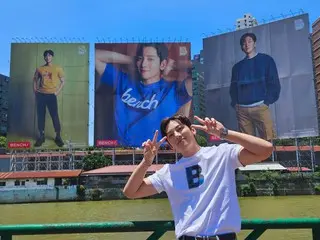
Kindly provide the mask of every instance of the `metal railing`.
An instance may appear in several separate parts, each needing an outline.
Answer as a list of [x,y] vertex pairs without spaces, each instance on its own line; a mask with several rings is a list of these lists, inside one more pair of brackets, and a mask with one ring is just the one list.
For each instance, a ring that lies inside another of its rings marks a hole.
[[[65,234],[88,233],[135,232],[154,232],[146,240],[155,240],[159,239],[168,231],[174,231],[174,221],[131,221],[129,222],[108,222],[86,223],[71,223],[49,224],[33,224],[11,225],[0,225],[0,240],[12,240],[13,236],[22,235],[32,235]],[[265,220],[261,219],[245,220],[242,221],[242,230],[253,230],[244,240],[257,240],[266,230],[273,229],[311,229],[313,240],[320,240],[320,218],[299,218],[297,219],[285,219]]]

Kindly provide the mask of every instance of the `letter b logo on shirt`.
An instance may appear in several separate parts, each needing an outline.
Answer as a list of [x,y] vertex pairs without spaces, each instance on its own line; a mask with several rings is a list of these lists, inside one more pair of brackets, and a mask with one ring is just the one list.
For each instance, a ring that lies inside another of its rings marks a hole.
[[204,179],[203,175],[201,175],[201,170],[202,170],[200,166],[199,165],[196,165],[186,168],[186,172],[187,180],[189,188],[189,189],[198,187],[203,183]]

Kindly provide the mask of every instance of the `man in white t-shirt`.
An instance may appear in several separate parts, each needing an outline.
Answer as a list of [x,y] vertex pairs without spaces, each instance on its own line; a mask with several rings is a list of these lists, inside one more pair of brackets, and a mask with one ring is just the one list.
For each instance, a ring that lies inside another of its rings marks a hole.
[[[273,147],[271,143],[257,137],[229,130],[213,118],[200,119],[198,116],[194,118],[202,125],[192,125],[189,119],[185,116],[177,115],[163,120],[160,127],[163,138],[157,143],[158,130],[155,134],[152,141],[150,139],[143,143],[144,151],[144,158],[131,175],[124,189],[124,194],[131,199],[140,198],[166,191],[174,217],[176,238],[185,240],[200,239],[233,240],[237,239],[235,234],[241,230],[241,215],[236,192],[235,171],[238,167],[262,161],[268,158],[272,153]],[[145,174],[156,156],[158,147],[166,140],[173,149],[182,154],[182,158],[175,164],[168,164],[152,175],[146,178]],[[206,147],[200,147],[195,139],[196,129],[204,131],[208,134],[216,136],[234,143],[230,144],[225,143],[218,146]]]

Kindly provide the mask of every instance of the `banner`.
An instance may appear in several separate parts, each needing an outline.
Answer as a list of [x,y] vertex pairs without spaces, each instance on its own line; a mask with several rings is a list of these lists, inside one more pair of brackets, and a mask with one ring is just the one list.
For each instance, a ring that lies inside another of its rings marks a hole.
[[[160,123],[166,117],[179,113],[190,116],[191,112],[192,88],[190,52],[190,43],[127,43],[123,44],[95,44],[95,68],[96,72],[95,79],[95,144],[101,145],[101,141],[116,141],[117,145],[133,147],[141,147],[142,143],[148,139],[152,139],[156,130],[160,130]],[[161,137],[159,133],[159,141]]]
[[89,44],[84,43],[70,44],[39,44],[41,43],[26,44],[14,43],[11,47],[11,57],[8,118],[8,148],[34,148],[47,149],[68,147],[68,142],[74,146],[88,146],[88,93],[89,71]]
[[204,49],[205,79],[206,93],[206,107],[207,115],[214,117],[223,123],[226,127],[266,139],[318,136],[318,124],[312,58],[309,31],[309,19],[307,14],[298,16],[254,27],[203,39]]

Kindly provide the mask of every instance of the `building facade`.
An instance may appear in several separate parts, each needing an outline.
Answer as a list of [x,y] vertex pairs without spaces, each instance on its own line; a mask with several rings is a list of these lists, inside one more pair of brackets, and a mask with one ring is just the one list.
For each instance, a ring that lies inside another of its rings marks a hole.
[[236,22],[236,30],[239,30],[252,27],[257,26],[258,24],[257,20],[250,14],[248,13],[243,15],[245,16],[242,18],[237,19]]
[[19,203],[40,202],[63,201],[70,201],[78,199],[77,192],[78,178],[82,170],[74,170],[68,171],[41,171],[37,172],[33,171],[25,172],[0,172],[0,203]]
[[195,55],[192,61],[192,66],[193,64],[192,70],[193,90],[193,111],[194,115],[196,115],[200,117],[204,117],[205,115],[205,93],[204,72],[204,65],[203,54],[201,50],[200,54]]
[[312,51],[314,66],[314,70],[315,82],[316,90],[317,94],[316,95],[317,101],[318,115],[319,120],[320,118],[320,71],[320,18],[318,18],[312,25],[312,33],[311,37],[312,41]]
[[8,99],[9,81],[9,77],[8,77],[4,75],[0,74],[0,136],[6,136],[7,132],[7,128],[8,112]]

